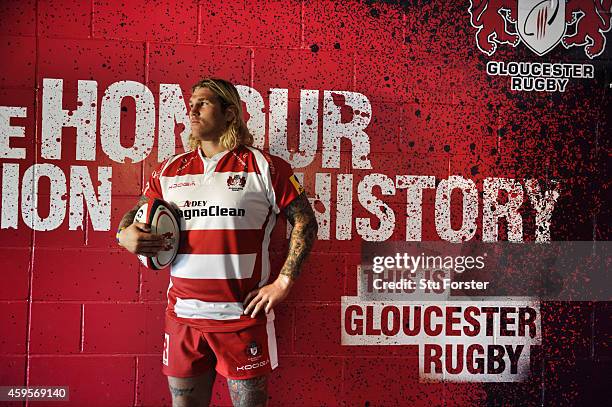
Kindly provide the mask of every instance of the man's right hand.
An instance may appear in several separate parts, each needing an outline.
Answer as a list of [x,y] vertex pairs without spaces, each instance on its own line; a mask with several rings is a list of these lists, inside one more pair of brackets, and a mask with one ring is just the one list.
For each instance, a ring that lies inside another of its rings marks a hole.
[[119,235],[119,244],[131,253],[148,257],[153,257],[164,248],[165,240],[163,236],[151,233],[150,227],[143,223],[135,222],[129,226],[122,230]]

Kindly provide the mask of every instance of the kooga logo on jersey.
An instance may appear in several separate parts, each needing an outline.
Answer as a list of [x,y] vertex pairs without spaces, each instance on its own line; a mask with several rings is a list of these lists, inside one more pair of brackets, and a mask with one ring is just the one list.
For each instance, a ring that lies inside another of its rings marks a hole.
[[197,217],[205,217],[228,216],[235,217],[237,216],[244,217],[246,212],[244,208],[223,207],[215,205],[206,208],[206,201],[185,201],[179,208],[180,216],[187,220]]

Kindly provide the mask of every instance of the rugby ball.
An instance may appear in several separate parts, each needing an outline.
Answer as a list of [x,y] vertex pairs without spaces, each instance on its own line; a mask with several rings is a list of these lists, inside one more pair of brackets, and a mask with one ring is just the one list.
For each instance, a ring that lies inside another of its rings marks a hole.
[[172,205],[163,200],[155,199],[141,206],[137,212],[134,221],[147,224],[151,229],[151,233],[160,235],[165,238],[165,245],[164,250],[159,251],[157,255],[153,257],[147,257],[142,255],[138,255],[141,262],[147,267],[154,270],[159,270],[168,267],[174,260],[178,252],[180,237],[179,221],[172,209]]

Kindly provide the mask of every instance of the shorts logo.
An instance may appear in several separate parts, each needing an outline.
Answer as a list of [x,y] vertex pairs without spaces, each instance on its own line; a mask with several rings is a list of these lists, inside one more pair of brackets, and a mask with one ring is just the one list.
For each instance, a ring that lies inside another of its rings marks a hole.
[[263,355],[261,346],[259,345],[254,341],[248,344],[245,350],[246,356],[247,354],[247,359],[252,362],[259,360]]
[[257,356],[260,352],[259,346],[258,346],[256,342],[251,342],[247,347],[246,352],[248,356]]
[[163,348],[162,359],[164,365],[169,366],[168,362],[169,356],[169,334],[165,333]]
[[243,190],[246,184],[246,176],[242,176],[236,174],[236,175],[232,176],[230,175],[227,180],[227,185],[230,190],[234,191],[238,191]]
[[566,48],[577,46],[584,47],[584,51],[588,58],[593,59],[604,51],[606,43],[605,33],[611,29],[610,0],[572,0],[566,8],[567,0],[471,0],[469,10],[472,26],[478,29],[476,36],[476,44],[481,51],[490,56],[495,53],[499,44],[508,44],[515,48],[521,41],[532,51],[541,56],[552,50],[560,43]]
[[248,364],[241,366],[239,366],[235,369],[238,371],[244,371],[256,369],[267,365],[271,362],[268,360],[263,360],[263,361],[256,363]]

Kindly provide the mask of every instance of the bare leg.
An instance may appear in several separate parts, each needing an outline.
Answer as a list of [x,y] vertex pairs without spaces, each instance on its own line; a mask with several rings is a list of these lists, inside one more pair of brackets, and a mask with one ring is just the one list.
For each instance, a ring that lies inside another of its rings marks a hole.
[[210,402],[212,392],[212,388],[215,380],[216,374],[215,370],[211,369],[210,371],[200,376],[187,378],[180,378],[168,376],[169,389],[172,396],[172,407],[208,407]]
[[267,389],[268,375],[249,379],[239,380],[231,379],[227,379],[230,394],[234,407],[265,407],[267,404],[268,393]]

